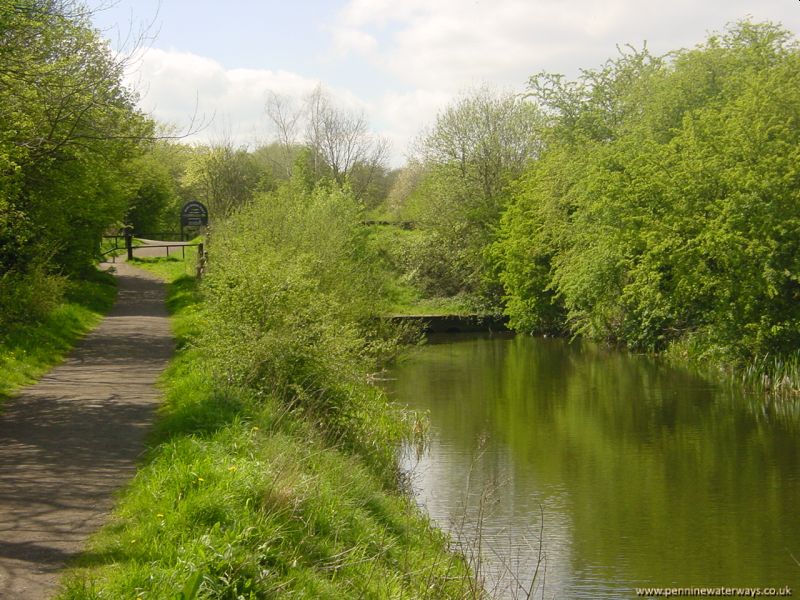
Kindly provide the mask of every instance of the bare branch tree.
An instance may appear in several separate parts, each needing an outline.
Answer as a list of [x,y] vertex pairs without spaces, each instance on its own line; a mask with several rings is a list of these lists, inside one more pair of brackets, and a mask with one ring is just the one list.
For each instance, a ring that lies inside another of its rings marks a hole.
[[294,157],[299,143],[299,130],[304,129],[303,143],[309,151],[313,174],[316,181],[328,175],[340,184],[349,183],[357,196],[361,195],[372,183],[378,173],[383,171],[388,154],[388,142],[372,133],[363,112],[349,111],[335,105],[329,93],[319,84],[305,99],[302,108],[295,108],[289,99],[270,92],[267,103],[267,115],[273,125],[278,142],[284,150],[287,164],[291,167],[290,157]]
[[287,177],[291,177],[294,157],[296,153],[297,140],[299,123],[302,117],[302,109],[295,106],[291,98],[270,91],[268,97],[266,105],[266,113],[273,125],[282,155],[282,163],[275,166],[285,172]]

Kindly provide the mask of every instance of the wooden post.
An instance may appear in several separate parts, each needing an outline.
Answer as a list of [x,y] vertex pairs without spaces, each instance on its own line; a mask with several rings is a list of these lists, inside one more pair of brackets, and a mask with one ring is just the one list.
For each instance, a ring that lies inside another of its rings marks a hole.
[[202,242],[197,245],[198,252],[197,275],[197,279],[201,279],[203,275],[205,266],[205,258],[204,245]]
[[133,259],[132,234],[126,230],[125,237],[125,245],[126,247],[128,260]]

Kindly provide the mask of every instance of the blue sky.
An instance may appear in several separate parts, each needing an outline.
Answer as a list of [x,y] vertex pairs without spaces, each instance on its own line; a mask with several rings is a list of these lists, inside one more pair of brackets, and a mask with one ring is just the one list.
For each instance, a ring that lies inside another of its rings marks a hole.
[[694,45],[730,22],[747,17],[778,22],[797,34],[800,30],[800,0],[674,0],[668,3],[645,0],[610,0],[605,2],[544,0],[340,0],[255,1],[163,0],[89,0],[93,7],[108,6],[95,12],[94,22],[115,48],[124,50],[128,33],[148,28],[153,37],[143,45],[151,49],[139,53],[128,75],[128,83],[140,92],[142,108],[158,119],[185,128],[194,112],[211,124],[190,139],[200,142],[227,140],[250,145],[269,141],[273,135],[263,110],[269,91],[299,100],[321,82],[338,102],[352,110],[364,111],[376,131],[392,143],[392,165],[401,164],[415,135],[434,122],[437,112],[462,93],[484,84],[503,89],[523,92],[528,76],[543,70],[575,76],[581,68],[595,68],[614,55],[618,44],[647,45],[655,54]]

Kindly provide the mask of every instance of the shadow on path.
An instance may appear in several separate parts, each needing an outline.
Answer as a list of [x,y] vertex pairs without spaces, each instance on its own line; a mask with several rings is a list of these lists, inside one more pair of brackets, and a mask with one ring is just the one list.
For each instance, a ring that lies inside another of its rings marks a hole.
[[59,569],[80,552],[87,537],[102,525],[112,505],[113,495],[133,474],[160,394],[153,384],[173,353],[174,346],[165,305],[165,285],[154,276],[121,262],[116,264],[120,292],[114,308],[94,331],[81,341],[64,363],[5,403],[0,419],[0,598],[46,599],[56,591]]

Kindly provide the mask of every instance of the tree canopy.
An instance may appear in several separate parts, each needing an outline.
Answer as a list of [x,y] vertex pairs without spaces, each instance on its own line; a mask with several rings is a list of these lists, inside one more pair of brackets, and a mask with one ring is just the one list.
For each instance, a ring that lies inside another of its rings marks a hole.
[[540,116],[536,106],[515,94],[482,88],[463,96],[440,112],[433,127],[421,135],[417,143],[416,164],[408,173],[415,173],[414,191],[405,194],[401,211],[406,218],[418,223],[421,231],[415,253],[419,255],[415,269],[424,285],[433,294],[471,294],[491,303],[496,300],[496,283],[484,253],[510,197],[510,184],[523,173],[527,162],[538,154]]
[[127,162],[138,154],[141,141],[152,136],[152,123],[135,109],[135,97],[121,84],[123,64],[113,57],[101,38],[90,26],[83,6],[67,0],[22,0],[0,6],[0,249],[0,270],[23,272],[40,257],[47,256],[57,268],[69,270],[79,269],[92,262],[102,230],[124,215],[131,178]]
[[549,118],[542,158],[532,163],[518,186],[494,247],[507,297],[507,310],[516,328],[527,330],[558,328],[647,350],[682,347],[700,356],[737,360],[774,352],[787,352],[800,346],[800,91],[800,51],[789,33],[776,25],[741,22],[695,48],[655,58],[645,50],[627,50],[600,70],[586,72],[575,82],[543,74],[530,79],[530,94]]

